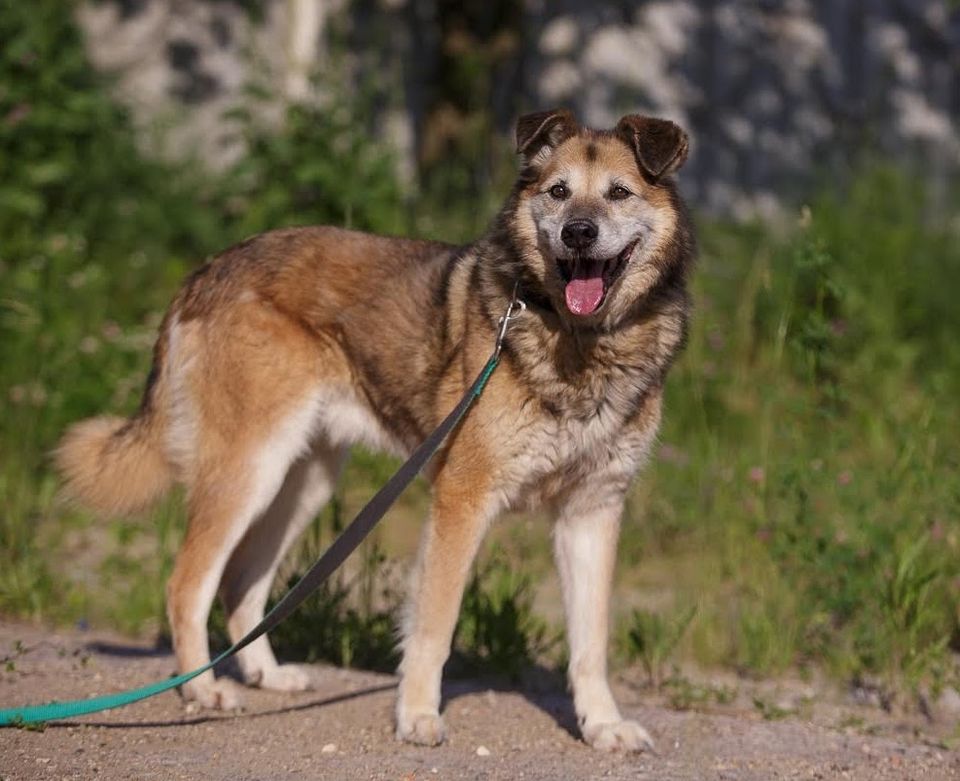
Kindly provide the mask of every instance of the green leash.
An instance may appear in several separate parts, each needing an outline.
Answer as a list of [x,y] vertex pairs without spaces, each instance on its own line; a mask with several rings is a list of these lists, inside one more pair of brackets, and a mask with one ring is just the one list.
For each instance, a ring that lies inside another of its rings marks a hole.
[[183,685],[227,659],[282,622],[325,580],[342,564],[376,525],[406,487],[421,470],[481,394],[499,361],[502,345],[509,323],[525,309],[525,303],[518,299],[515,287],[513,298],[505,314],[500,318],[498,335],[493,352],[473,384],[458,404],[358,514],[352,522],[312,566],[309,570],[249,633],[210,662],[195,670],[139,688],[89,699],[59,702],[0,710],[0,726],[18,726],[64,719],[122,707]]

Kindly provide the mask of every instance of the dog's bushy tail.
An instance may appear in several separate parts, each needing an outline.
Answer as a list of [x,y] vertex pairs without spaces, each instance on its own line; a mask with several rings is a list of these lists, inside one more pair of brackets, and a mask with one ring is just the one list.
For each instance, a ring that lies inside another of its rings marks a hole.
[[108,416],[96,417],[81,421],[69,429],[54,452],[55,463],[64,480],[63,492],[66,498],[105,516],[128,515],[144,510],[157,500],[173,483],[173,471],[163,452],[162,443],[150,416],[141,413],[130,419]]

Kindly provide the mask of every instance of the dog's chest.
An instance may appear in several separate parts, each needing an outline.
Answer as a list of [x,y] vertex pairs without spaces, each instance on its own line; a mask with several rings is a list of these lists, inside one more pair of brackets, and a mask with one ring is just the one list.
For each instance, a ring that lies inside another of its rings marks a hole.
[[511,462],[508,469],[515,491],[512,504],[535,506],[552,500],[570,490],[587,485],[612,482],[627,483],[641,464],[656,430],[656,421],[638,425],[634,418],[635,409],[600,399],[587,414],[539,414],[518,427]]

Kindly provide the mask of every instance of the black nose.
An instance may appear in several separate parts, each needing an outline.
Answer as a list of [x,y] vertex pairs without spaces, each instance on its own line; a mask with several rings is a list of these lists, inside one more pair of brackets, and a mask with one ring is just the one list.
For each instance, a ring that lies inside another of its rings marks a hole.
[[598,226],[590,220],[584,219],[568,221],[563,227],[561,231],[561,238],[564,244],[572,249],[581,250],[585,249],[592,245],[596,240],[598,236]]

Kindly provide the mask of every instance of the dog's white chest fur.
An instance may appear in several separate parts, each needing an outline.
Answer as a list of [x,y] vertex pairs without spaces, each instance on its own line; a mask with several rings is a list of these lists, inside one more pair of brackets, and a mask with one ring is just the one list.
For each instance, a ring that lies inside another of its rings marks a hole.
[[504,465],[509,505],[516,507],[532,507],[554,500],[569,491],[590,483],[623,485],[630,480],[645,460],[656,430],[625,428],[623,416],[617,413],[608,405],[599,405],[595,415],[584,418],[542,416],[534,423],[518,428],[516,438],[507,449],[513,457]]

